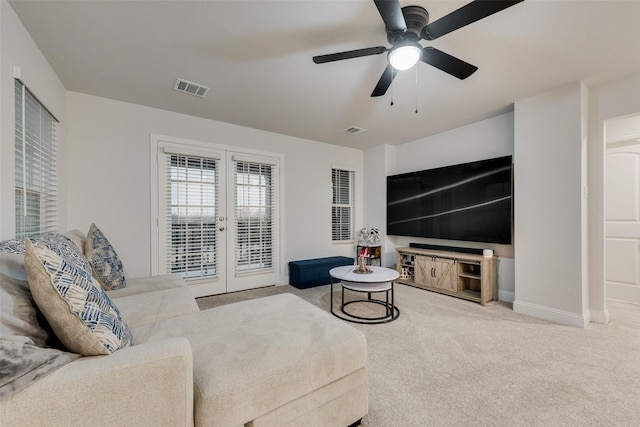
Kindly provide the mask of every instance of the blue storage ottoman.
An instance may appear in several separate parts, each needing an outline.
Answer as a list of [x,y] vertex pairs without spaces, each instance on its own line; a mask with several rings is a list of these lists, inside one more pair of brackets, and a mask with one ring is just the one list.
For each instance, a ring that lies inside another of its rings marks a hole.
[[337,266],[354,265],[354,259],[342,256],[329,257],[313,259],[294,261],[289,261],[289,272],[290,284],[299,289],[303,289],[321,285],[330,284],[329,270]]

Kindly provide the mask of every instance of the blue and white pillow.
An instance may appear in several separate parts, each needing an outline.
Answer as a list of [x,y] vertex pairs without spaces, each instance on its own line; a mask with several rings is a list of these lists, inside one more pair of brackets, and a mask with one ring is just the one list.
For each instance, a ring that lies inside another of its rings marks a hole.
[[84,252],[93,269],[94,276],[105,290],[113,290],[126,287],[123,265],[113,247],[103,233],[95,224],[91,224],[85,243]]
[[32,243],[29,239],[25,239],[25,264],[33,298],[60,340],[69,350],[87,356],[110,354],[117,350],[134,344],[132,334],[117,308],[97,282],[92,279],[91,272],[65,259],[39,242]]
[[[23,240],[12,239],[0,242],[0,297],[2,312],[0,316],[0,329],[7,334],[27,337],[36,345],[41,347],[52,346],[62,349],[53,332],[38,308],[32,297],[24,262],[25,244]],[[80,266],[90,272],[90,265],[79,248],[70,239],[60,234],[48,232],[31,237],[32,241],[38,242],[50,249],[69,262]]]
[[[71,240],[67,237],[59,233],[47,232],[30,237],[31,242],[38,242],[55,252],[64,259],[77,265],[88,271],[91,271],[91,265],[78,246]],[[25,245],[23,240],[13,239],[0,242],[0,252],[12,253],[21,255],[25,255]]]

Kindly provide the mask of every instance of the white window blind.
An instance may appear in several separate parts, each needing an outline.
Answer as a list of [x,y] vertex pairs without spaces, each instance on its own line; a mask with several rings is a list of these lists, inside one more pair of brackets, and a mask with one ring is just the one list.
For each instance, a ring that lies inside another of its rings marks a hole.
[[57,203],[56,136],[56,120],[47,110],[19,80],[15,80],[15,197],[16,239],[48,231],[57,231]]
[[173,154],[167,157],[168,164],[169,200],[166,218],[170,221],[167,238],[169,248],[167,261],[170,273],[179,273],[187,280],[215,277],[217,273],[217,236],[216,232],[218,212],[219,170],[217,159],[187,155]]
[[354,171],[335,169],[332,169],[332,241],[349,241],[354,240],[355,208],[355,196]]
[[273,165],[238,160],[240,157],[234,157],[235,192],[236,268],[236,273],[244,273],[268,270],[273,268],[274,220],[274,210]]

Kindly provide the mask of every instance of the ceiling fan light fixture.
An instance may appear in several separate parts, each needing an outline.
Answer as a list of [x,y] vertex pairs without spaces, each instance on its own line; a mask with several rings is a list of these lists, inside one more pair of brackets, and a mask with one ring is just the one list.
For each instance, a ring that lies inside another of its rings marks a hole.
[[389,54],[389,64],[397,70],[401,71],[406,70],[412,67],[420,60],[422,53],[422,48],[417,42],[406,42],[392,49]]

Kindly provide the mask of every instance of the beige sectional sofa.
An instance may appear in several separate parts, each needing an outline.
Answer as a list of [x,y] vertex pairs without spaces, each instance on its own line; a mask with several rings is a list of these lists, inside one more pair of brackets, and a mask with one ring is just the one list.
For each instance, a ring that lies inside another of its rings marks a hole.
[[[135,343],[105,356],[78,357],[0,400],[0,425],[23,426],[41,425],[224,426],[347,426],[355,424],[368,412],[368,389],[366,363],[366,342],[363,334],[324,311],[291,294],[284,294],[237,303],[201,311],[180,278],[173,275],[128,279],[125,288],[106,291],[128,325]],[[76,232],[70,235],[76,244],[84,237]]]

